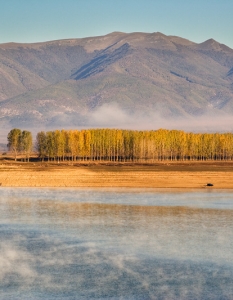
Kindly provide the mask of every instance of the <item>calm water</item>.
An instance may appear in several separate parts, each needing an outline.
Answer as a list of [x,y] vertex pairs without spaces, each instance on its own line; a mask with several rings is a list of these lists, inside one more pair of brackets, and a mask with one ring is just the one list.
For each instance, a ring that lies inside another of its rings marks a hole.
[[107,189],[48,189],[0,188],[0,299],[201,299],[233,299],[233,191],[200,190],[188,191],[183,190]]

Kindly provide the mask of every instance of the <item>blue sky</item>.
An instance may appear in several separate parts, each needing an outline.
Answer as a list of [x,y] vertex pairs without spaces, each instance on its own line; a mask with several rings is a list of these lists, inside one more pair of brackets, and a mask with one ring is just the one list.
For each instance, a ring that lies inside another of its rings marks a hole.
[[199,43],[212,38],[233,48],[233,0],[0,0],[0,43],[11,42],[35,42],[71,38],[78,38],[92,36],[103,35],[114,31],[131,32],[161,32],[167,35],[177,35]]

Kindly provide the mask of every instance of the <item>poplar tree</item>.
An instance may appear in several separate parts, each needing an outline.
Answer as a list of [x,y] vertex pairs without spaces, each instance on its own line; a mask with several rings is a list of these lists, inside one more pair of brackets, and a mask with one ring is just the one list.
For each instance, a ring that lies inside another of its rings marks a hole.
[[45,157],[46,157],[48,152],[47,145],[46,133],[44,131],[40,131],[42,132],[37,133],[36,140],[36,148],[38,152],[39,156],[42,160],[43,161]]
[[29,158],[32,148],[33,143],[32,140],[32,136],[31,132],[30,132],[26,130],[25,130],[21,133],[20,140],[20,149],[25,156],[28,162],[29,162]]
[[[65,155],[75,161],[78,157],[83,160],[87,160],[131,161],[142,161],[169,160],[229,160],[233,159],[233,133],[213,133],[189,133],[179,130],[169,130],[161,129],[154,131],[140,131],[113,129],[90,129],[80,131],[76,130],[62,131],[56,130],[45,133],[41,132],[37,134],[37,147],[40,157],[46,157],[50,158],[57,157],[63,157],[63,161]],[[9,135],[11,141],[17,141],[17,132],[20,134],[17,130],[10,133]],[[15,143],[8,143],[12,148]]]
[[16,162],[17,156],[17,155],[20,151],[21,135],[22,133],[20,129],[16,128],[13,128],[8,134],[7,138],[8,142],[7,146],[8,146],[9,151],[12,151],[14,154],[14,158]]

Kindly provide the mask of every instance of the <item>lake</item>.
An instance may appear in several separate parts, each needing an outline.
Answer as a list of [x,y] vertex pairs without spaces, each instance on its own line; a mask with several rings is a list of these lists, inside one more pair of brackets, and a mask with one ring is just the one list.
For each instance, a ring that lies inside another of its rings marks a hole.
[[75,189],[23,188],[2,188],[0,190],[0,299],[202,299],[233,299],[233,191],[208,189],[197,190],[173,189],[100,189],[80,188]]

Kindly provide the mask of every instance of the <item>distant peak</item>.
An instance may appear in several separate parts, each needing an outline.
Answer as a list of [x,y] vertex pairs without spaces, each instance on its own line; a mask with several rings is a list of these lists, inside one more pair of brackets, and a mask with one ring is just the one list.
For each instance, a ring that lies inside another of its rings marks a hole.
[[[166,37],[168,36],[160,32],[154,32],[154,34],[157,34],[155,35],[160,36]],[[152,34],[153,34],[153,33],[152,32]]]
[[207,41],[211,42],[215,42],[217,41],[212,38],[208,39]]
[[202,43],[198,44],[198,48],[200,49],[207,50],[226,51],[229,52],[227,51],[232,51],[232,49],[225,45],[218,42],[212,38],[207,40]]
[[198,47],[199,49],[208,50],[221,50],[221,44],[216,41],[215,40],[211,38],[212,39],[209,39],[199,44],[198,43]]
[[166,38],[168,37],[164,34],[160,32],[152,32],[154,33],[149,33],[150,37],[151,36],[159,37]]
[[112,35],[110,36],[121,35],[126,35],[126,33],[118,31],[113,31],[115,32],[112,32],[106,35],[109,36]]
[[200,44],[218,44],[219,46],[219,43],[215,40],[212,38],[211,38],[207,40]]

